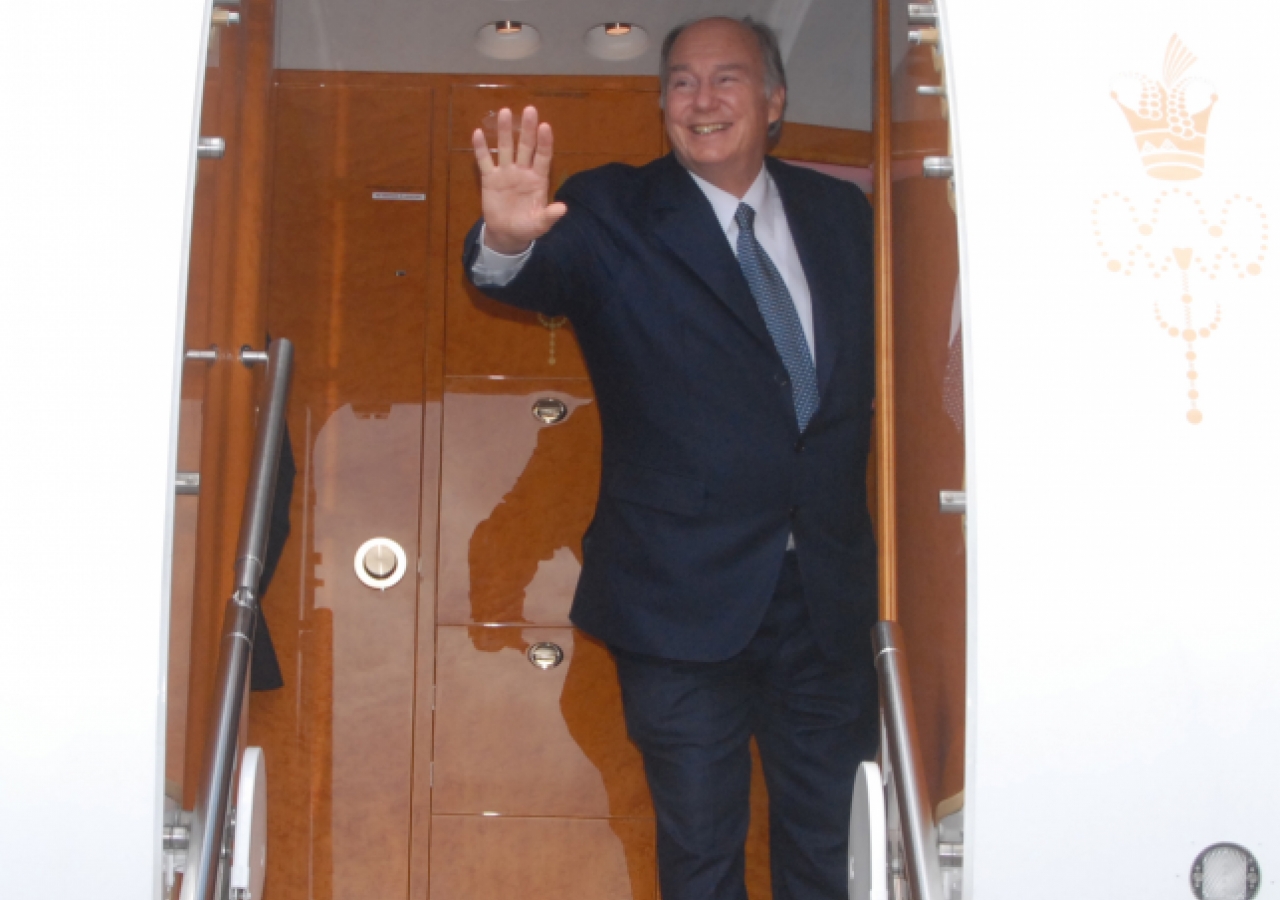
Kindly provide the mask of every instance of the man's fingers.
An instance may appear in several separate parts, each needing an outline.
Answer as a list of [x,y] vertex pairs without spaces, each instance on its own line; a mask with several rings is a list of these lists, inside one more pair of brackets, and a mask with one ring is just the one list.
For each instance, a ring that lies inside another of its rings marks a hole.
[[532,106],[528,106],[523,110],[520,134],[516,157],[516,164],[523,167],[529,166],[534,153],[534,149],[538,136],[538,120],[536,108]]
[[553,133],[550,124],[545,122],[537,127],[536,138],[536,151],[533,158],[532,165],[534,172],[543,177],[549,177],[551,161],[553,154]]
[[478,167],[482,176],[493,171],[495,167],[482,128],[476,128],[472,136],[472,143],[475,153]]
[[512,127],[512,115],[510,109],[504,108],[499,111],[497,118],[497,132],[498,166],[509,166],[513,160]]

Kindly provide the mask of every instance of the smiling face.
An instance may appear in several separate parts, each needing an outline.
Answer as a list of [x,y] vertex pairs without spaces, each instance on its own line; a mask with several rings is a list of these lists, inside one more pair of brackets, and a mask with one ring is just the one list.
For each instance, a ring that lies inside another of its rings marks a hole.
[[691,25],[679,35],[670,52],[665,98],[665,120],[667,134],[675,155],[684,167],[720,188],[741,198],[759,174],[767,146],[767,127],[782,116],[786,89],[777,87],[769,97],[765,92],[765,68],[759,43],[754,34],[739,22],[727,19],[708,19]]

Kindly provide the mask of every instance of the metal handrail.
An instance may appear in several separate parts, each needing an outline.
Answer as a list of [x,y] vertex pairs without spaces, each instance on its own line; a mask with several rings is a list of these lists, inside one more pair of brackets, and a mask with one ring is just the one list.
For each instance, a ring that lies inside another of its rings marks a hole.
[[268,352],[266,380],[267,399],[258,428],[240,528],[233,593],[226,606],[210,722],[201,781],[190,828],[190,840],[180,900],[214,900],[223,860],[224,835],[236,761],[242,709],[258,615],[258,588],[264,565],[275,486],[285,426],[285,412],[293,365],[293,346],[287,339],[273,341]]
[[910,682],[900,627],[894,621],[880,621],[873,628],[873,641],[889,760],[892,768],[904,849],[906,872],[910,886],[912,900],[941,900],[942,896],[936,825],[925,795],[925,782],[917,738]]

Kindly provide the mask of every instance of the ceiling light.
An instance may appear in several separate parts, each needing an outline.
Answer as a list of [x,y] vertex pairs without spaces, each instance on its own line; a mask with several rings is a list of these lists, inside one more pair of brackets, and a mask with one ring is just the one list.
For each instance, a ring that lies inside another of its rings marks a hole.
[[648,33],[640,26],[628,23],[614,22],[597,25],[590,29],[584,37],[585,48],[589,54],[598,59],[608,61],[624,61],[634,59],[642,55],[649,47]]
[[541,40],[538,30],[529,24],[510,20],[500,20],[483,25],[476,34],[474,45],[479,52],[493,59],[506,60],[514,60],[523,59],[533,55],[540,48]]

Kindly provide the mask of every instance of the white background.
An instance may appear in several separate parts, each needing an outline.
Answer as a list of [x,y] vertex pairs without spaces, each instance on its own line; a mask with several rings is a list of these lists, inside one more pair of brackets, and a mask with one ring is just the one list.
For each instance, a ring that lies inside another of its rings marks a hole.
[[169,525],[173,494],[173,432],[198,86],[202,76],[205,5],[199,0],[138,0],[125,6],[94,0],[6,4],[0,80],[0,411],[0,627],[0,896],[16,898],[141,898],[158,896]]
[[[1156,327],[1152,299],[1181,293],[1175,280],[1111,274],[1095,247],[1090,214],[1094,197],[1117,189],[1138,200],[1175,187],[1193,190],[1213,208],[1226,193],[1249,194],[1280,215],[1271,65],[1278,18],[1274,7],[1093,0],[1039,11],[1004,0],[945,0],[944,11],[959,186],[968,370],[970,596],[966,819],[967,898],[1190,898],[1188,874],[1197,852],[1216,841],[1236,841],[1256,853],[1263,876],[1262,896],[1274,893],[1279,869],[1280,607],[1278,600],[1280,387],[1280,259],[1273,244],[1259,278],[1194,280],[1195,292],[1221,301],[1224,321],[1210,340],[1197,342],[1203,424],[1187,423],[1185,346]],[[1196,182],[1160,182],[1146,175],[1124,116],[1109,95],[1114,76],[1134,71],[1160,77],[1166,45],[1175,32],[1199,59],[1191,73],[1211,80],[1220,96],[1209,123],[1207,174]]]

